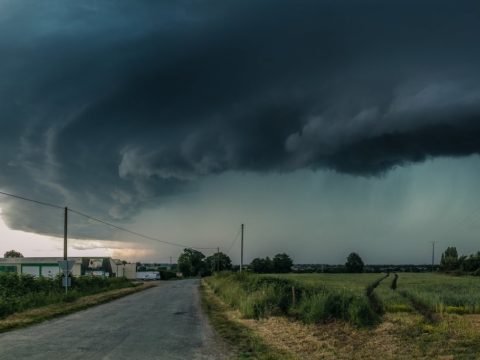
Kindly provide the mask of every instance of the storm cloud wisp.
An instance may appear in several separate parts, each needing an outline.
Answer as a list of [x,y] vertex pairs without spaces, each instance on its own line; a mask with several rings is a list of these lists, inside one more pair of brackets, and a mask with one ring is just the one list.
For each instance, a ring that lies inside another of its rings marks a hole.
[[[121,0],[72,2],[0,1],[0,184],[2,189],[66,203],[120,220],[128,219],[142,208],[188,188],[199,178],[228,171],[255,172],[288,172],[304,168],[325,169],[362,176],[378,176],[396,167],[438,156],[464,156],[480,152],[480,48],[477,44],[480,33],[480,5],[475,1],[355,1],[232,1],[218,0],[159,2]],[[20,217],[22,206],[9,203],[3,213],[11,227],[56,234],[47,219]]]

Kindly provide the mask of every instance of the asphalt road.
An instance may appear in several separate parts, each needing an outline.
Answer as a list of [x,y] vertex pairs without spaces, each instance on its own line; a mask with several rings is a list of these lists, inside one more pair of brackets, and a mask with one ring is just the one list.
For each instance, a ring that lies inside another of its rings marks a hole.
[[205,316],[201,311],[198,288],[199,280],[181,280],[183,281],[160,282],[158,286],[123,298],[60,318],[29,327],[0,334],[0,360],[43,359],[53,360],[62,359],[68,360],[73,359],[91,360],[104,359],[120,360],[165,359],[226,359],[226,348],[215,336]]

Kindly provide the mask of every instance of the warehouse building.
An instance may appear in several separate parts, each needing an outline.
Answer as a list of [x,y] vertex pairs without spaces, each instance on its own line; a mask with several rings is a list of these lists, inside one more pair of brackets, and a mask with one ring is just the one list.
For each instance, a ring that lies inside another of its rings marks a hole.
[[[136,279],[136,264],[126,264],[118,259],[94,257],[68,257],[75,262],[71,272],[72,276],[80,276],[85,275],[109,277],[120,277],[124,276],[130,279]],[[52,278],[61,273],[59,262],[64,258],[56,257],[27,257],[23,258],[0,258],[0,273],[5,272],[11,272],[19,274],[28,274],[37,277],[42,276]]]

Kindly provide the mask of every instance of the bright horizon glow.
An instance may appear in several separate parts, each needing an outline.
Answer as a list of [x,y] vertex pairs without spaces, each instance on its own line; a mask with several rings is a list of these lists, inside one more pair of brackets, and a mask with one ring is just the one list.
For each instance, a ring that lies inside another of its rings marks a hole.
[[[0,255],[2,258],[5,251],[14,250],[21,252],[25,257],[63,257],[63,239],[54,237],[25,232],[18,230],[13,230],[8,227],[1,216],[1,208],[0,211]],[[68,256],[76,257],[101,256],[107,257],[112,256],[112,250],[107,248],[98,248],[81,250],[75,245],[78,241],[74,240],[68,247]]]

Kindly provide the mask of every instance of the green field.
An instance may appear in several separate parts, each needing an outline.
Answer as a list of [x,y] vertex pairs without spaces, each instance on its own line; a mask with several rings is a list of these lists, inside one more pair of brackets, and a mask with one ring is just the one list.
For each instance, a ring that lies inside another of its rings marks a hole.
[[[413,310],[411,303],[402,293],[406,293],[424,304],[437,313],[480,313],[480,277],[468,276],[453,276],[434,273],[399,273],[396,292],[389,289],[393,278],[393,274],[386,278],[374,291],[382,301],[387,312],[409,311]],[[279,274],[267,276],[286,278],[309,286],[318,287],[324,287],[332,289],[352,291],[358,294],[364,293],[367,286],[383,275],[380,274]]]
[[[386,278],[371,292],[366,291],[386,274],[271,274],[233,273],[223,272],[204,279],[204,296],[211,302],[221,301],[225,306],[220,310],[212,311],[215,316],[230,320],[221,324],[221,328],[238,329],[228,334],[231,339],[246,334],[266,345],[268,355],[251,357],[261,359],[378,359],[380,350],[384,359],[478,359],[480,352],[480,315],[467,315],[480,313],[480,277],[468,276],[452,276],[436,273],[399,273],[396,290],[391,289],[393,274]],[[279,350],[286,351],[288,356],[276,355]]]

